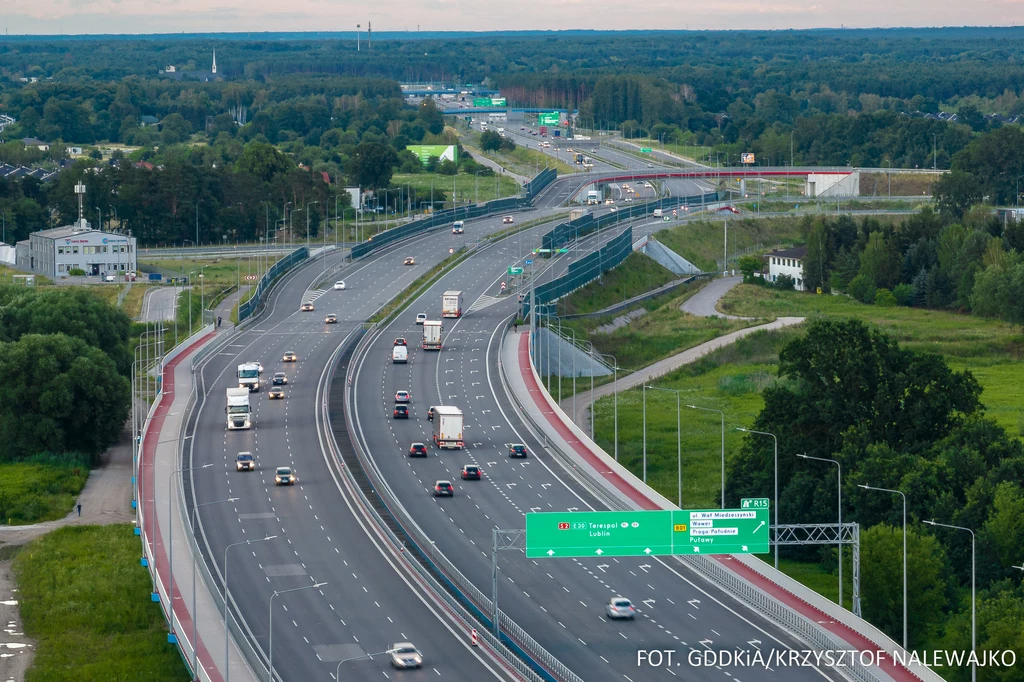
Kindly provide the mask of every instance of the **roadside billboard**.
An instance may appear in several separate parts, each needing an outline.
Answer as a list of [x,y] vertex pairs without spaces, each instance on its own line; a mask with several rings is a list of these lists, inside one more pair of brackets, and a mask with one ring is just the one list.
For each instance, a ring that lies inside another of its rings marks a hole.
[[741,164],[755,164],[755,153],[741,153]]
[[410,145],[406,148],[417,156],[423,165],[427,166],[431,158],[437,158],[441,160],[447,159],[457,163],[457,147],[453,145]]

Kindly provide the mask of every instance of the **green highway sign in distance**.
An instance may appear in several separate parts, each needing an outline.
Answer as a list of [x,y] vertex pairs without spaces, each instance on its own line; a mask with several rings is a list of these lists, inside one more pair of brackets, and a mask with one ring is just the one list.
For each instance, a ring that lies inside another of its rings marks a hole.
[[650,153],[652,152],[652,148],[646,147],[641,147],[640,150],[641,153]]
[[559,112],[553,112],[551,113],[540,113],[538,116],[539,125],[552,125],[556,126],[559,125],[560,117]]
[[622,512],[550,512],[530,513],[526,514],[526,552],[528,558],[629,556],[754,553],[766,553],[769,546],[768,509],[740,509],[734,510],[628,511]]
[[518,275],[523,273],[523,267],[508,267],[507,271],[509,275]]
[[741,509],[769,509],[769,498],[743,498],[740,505]]

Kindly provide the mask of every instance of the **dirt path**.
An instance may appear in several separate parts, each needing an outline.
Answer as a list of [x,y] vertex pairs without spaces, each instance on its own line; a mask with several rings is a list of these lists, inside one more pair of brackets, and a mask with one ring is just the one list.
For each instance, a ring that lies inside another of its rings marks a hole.
[[119,442],[104,453],[100,465],[91,472],[78,501],[82,508],[81,517],[74,508],[63,519],[23,526],[0,526],[0,620],[4,625],[4,636],[0,637],[0,682],[21,682],[33,659],[35,642],[24,636],[18,605],[18,592],[14,578],[10,556],[13,546],[24,544],[58,527],[70,525],[133,523],[135,515],[131,507],[132,491],[131,487],[132,463],[130,426],[126,425]]

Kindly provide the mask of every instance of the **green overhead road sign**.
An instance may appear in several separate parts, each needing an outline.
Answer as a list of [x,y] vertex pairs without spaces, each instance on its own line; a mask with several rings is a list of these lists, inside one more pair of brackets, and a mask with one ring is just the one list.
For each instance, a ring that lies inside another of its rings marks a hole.
[[769,551],[769,515],[766,509],[597,512],[573,512],[527,513],[526,518],[526,553],[529,558],[678,555],[705,554],[763,553]]
[[538,121],[539,125],[551,125],[558,126],[560,121],[560,116],[558,112],[553,112],[551,113],[540,113],[538,116]]
[[519,275],[523,273],[523,267],[508,267],[507,273],[510,275]]
[[652,148],[646,147],[641,147],[640,150],[641,153],[650,153],[652,152]]
[[740,508],[743,509],[769,509],[769,498],[742,498]]

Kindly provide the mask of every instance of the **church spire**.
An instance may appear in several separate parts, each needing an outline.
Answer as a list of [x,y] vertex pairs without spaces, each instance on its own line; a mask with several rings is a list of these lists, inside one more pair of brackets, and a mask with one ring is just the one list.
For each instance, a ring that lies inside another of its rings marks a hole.
[[213,52],[212,73],[215,74],[217,73],[216,55],[216,51],[214,48]]

